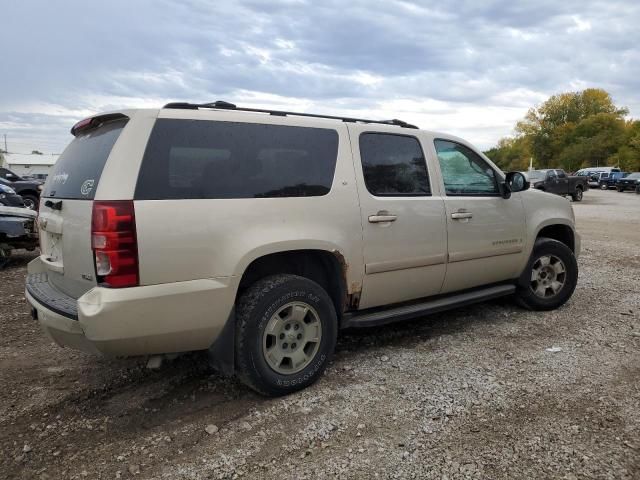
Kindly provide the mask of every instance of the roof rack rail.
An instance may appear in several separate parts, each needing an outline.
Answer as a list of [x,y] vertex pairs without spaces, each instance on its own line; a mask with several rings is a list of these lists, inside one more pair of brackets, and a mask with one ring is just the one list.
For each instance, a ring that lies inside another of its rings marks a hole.
[[250,112],[266,113],[276,116],[295,116],[330,119],[351,123],[367,123],[391,125],[399,126],[405,128],[418,129],[418,127],[398,119],[386,120],[375,120],[337,116],[314,114],[276,110],[253,108],[238,107],[234,104],[223,101],[218,101],[214,102],[198,104],[185,102],[175,102],[166,104],[163,108],[172,109],[192,109],[196,110],[202,108],[228,110],[232,110]]

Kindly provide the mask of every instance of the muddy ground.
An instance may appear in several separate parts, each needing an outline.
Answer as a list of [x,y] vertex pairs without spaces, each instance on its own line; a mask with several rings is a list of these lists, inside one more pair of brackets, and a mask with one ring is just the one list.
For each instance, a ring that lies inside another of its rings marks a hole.
[[155,371],[146,370],[141,360],[104,360],[55,346],[31,319],[22,293],[27,263],[34,254],[17,254],[9,268],[0,272],[0,478],[42,479],[79,478],[325,478],[640,478],[640,194],[591,191],[574,207],[583,244],[579,285],[570,303],[555,312],[541,313],[526,312],[504,299],[385,328],[348,332],[340,338],[335,358],[325,376],[314,387],[282,399],[263,399],[234,380],[207,371],[200,355],[183,356]]

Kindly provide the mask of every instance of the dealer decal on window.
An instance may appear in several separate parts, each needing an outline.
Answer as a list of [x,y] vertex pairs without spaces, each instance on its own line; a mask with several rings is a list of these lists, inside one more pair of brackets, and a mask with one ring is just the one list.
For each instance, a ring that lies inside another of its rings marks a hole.
[[94,186],[95,181],[94,179],[90,179],[85,181],[84,181],[82,185],[80,190],[82,195],[89,195]]

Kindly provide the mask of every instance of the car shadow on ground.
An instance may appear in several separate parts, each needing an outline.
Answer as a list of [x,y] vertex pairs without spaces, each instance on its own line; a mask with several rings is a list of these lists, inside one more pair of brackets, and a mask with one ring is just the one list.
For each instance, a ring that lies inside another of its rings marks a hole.
[[[244,386],[237,378],[223,375],[210,367],[205,352],[194,352],[164,362],[160,368],[155,370],[146,369],[144,359],[130,359],[116,360],[96,359],[85,365],[87,369],[102,369],[111,370],[109,377],[100,388],[89,392],[81,392],[67,400],[72,405],[82,404],[89,415],[101,416],[108,415],[123,426],[128,423],[130,428],[137,424],[144,429],[175,419],[186,419],[209,408],[214,415],[218,410],[223,410],[225,419],[232,419],[234,410],[239,416],[251,406],[271,401]],[[412,349],[437,337],[462,332],[489,320],[493,324],[512,322],[521,310],[508,299],[498,299],[492,301],[414,320],[401,322],[380,327],[344,330],[339,336],[333,364],[358,364],[364,357],[382,349],[404,348]]]
[[39,255],[39,251],[37,249],[33,251],[20,250],[16,250],[12,251],[8,258],[4,261],[0,260],[0,270],[4,271],[22,268],[27,265],[30,261],[34,259]]

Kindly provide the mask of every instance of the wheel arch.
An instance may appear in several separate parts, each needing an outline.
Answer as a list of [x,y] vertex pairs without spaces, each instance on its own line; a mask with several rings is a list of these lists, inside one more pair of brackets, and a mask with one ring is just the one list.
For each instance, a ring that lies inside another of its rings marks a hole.
[[[341,249],[332,244],[323,244],[302,245],[298,242],[293,245],[287,241],[278,244],[264,245],[250,252],[239,262],[235,276],[239,277],[234,303],[251,284],[260,279],[270,275],[287,273],[302,276],[318,283],[326,290],[332,301],[340,324],[344,311],[356,308],[360,297],[361,282],[353,282],[348,290],[349,265]],[[224,374],[229,375],[235,373],[235,306],[227,319],[221,334],[208,349],[210,364]],[[351,272],[353,276],[358,272]]]
[[335,249],[329,250],[318,248],[301,248],[276,251],[258,256],[245,266],[242,272],[236,295],[236,299],[251,285],[264,277],[277,274],[292,274],[307,278],[319,284],[330,296],[339,319],[348,307],[351,300],[347,288],[347,274],[348,266],[344,257],[340,251]]
[[25,189],[15,193],[21,196],[28,195],[33,196],[37,198],[39,198],[39,192],[35,191],[37,190],[27,189]]
[[527,275],[528,269],[536,242],[542,238],[549,238],[560,242],[567,246],[576,255],[576,248],[580,246],[576,240],[576,236],[572,226],[566,223],[558,222],[550,222],[539,227],[536,232],[533,243],[532,243],[527,256],[527,260],[521,273],[517,280],[517,284],[521,286],[526,285],[528,280]]
[[536,240],[543,237],[550,238],[559,241],[569,247],[574,254],[576,250],[575,233],[572,227],[566,224],[559,223],[555,223],[540,228],[536,235]]

